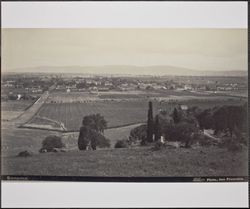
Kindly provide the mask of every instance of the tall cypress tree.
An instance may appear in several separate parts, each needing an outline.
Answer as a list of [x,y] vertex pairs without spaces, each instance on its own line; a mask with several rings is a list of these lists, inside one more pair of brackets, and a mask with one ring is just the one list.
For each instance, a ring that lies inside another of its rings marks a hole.
[[173,120],[175,124],[179,123],[180,121],[179,113],[178,112],[176,108],[174,108],[173,115]]
[[153,102],[149,101],[148,117],[147,124],[147,142],[153,142],[153,137],[154,127],[153,114],[152,103]]
[[154,132],[155,136],[155,141],[158,141],[160,139],[161,135],[160,130],[159,117],[160,116],[156,115],[155,120]]

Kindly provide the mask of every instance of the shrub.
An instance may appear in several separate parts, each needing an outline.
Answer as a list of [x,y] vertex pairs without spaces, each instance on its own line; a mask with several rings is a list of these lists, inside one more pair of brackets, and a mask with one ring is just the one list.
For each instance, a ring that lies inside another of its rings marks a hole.
[[234,130],[234,140],[238,142],[239,143],[243,143],[241,144],[247,145],[248,140],[247,133],[243,133],[239,128],[235,127]]
[[228,151],[234,152],[241,151],[243,149],[243,145],[234,141],[231,141],[227,146]]
[[207,147],[212,145],[215,144],[215,141],[210,138],[202,133],[200,132],[198,132],[194,134],[193,138],[193,142],[198,142],[199,145]]
[[61,138],[55,135],[52,135],[47,137],[43,140],[42,145],[42,149],[41,147],[40,152],[43,152],[45,150],[48,152],[52,152],[56,149],[54,148],[64,148],[65,146],[62,142]]
[[202,138],[201,135],[198,141],[201,146],[203,146],[207,147],[212,145],[213,143],[210,138],[203,136]]
[[166,145],[159,141],[158,141],[154,144],[153,149],[155,151],[157,151],[162,149],[166,147]]
[[124,139],[122,140],[118,140],[115,145],[114,147],[117,148],[128,148],[129,146],[128,141]]
[[225,148],[229,151],[235,152],[237,151],[241,151],[243,149],[244,145],[244,144],[238,141],[233,138],[229,137],[224,137],[219,144],[220,149],[221,148]]
[[21,157],[28,157],[32,155],[30,152],[26,151],[22,151],[16,156]]

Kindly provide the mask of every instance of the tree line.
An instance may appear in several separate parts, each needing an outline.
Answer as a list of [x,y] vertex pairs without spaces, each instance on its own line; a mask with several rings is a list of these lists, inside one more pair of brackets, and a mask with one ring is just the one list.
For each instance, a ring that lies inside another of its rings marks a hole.
[[192,107],[186,110],[182,110],[180,106],[175,107],[173,111],[169,115],[166,111],[162,111],[153,118],[153,105],[151,101],[149,103],[147,124],[137,127],[131,131],[130,136],[132,138],[135,140],[140,140],[142,145],[156,141],[159,141],[162,135],[166,140],[171,141],[180,141],[184,143],[185,147],[190,147],[191,144],[196,141],[199,140],[203,143],[207,142],[203,133],[204,129],[210,129],[214,130],[215,135],[219,135],[227,136],[231,138],[235,138],[238,140],[243,140],[245,144],[247,139],[243,137],[241,133],[246,133],[247,129],[247,102],[243,105],[226,105],[218,107],[216,106],[212,108],[204,109],[197,107]]

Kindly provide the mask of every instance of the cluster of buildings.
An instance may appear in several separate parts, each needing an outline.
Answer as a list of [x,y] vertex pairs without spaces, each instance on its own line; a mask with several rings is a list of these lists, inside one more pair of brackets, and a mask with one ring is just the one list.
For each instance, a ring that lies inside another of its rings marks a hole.
[[178,87],[172,89],[178,90],[195,91],[210,91],[214,92],[221,91],[229,91],[246,90],[247,88],[247,86],[243,84],[234,83],[222,84],[216,83],[218,84],[186,84],[178,85]]
[[213,79],[203,78],[188,78],[184,77],[170,78],[164,78],[126,77],[113,77],[95,76],[91,77],[57,76],[44,76],[19,76],[9,77],[1,81],[1,85],[5,93],[8,92],[6,96],[11,95],[14,99],[13,95],[19,98],[21,97],[17,95],[29,95],[40,94],[49,89],[49,87],[55,84],[54,90],[58,91],[69,92],[75,91],[92,92],[107,92],[112,90],[119,91],[148,90],[165,90],[188,91],[209,91],[211,92],[224,91],[247,90],[247,84],[246,83],[235,80],[235,82],[225,82],[224,78],[222,82],[218,81],[214,78]]
[[57,90],[69,92],[74,91],[106,91],[115,90],[120,91],[143,90],[165,90],[170,89],[168,90],[187,91],[214,91],[212,92],[221,91],[231,91],[245,89],[248,87],[243,84],[237,83],[226,83],[226,84],[215,82],[209,82],[197,84],[188,82],[184,82],[164,81],[165,82],[144,81],[137,78],[116,78],[94,77],[92,78],[79,78],[77,79],[71,78],[71,80],[64,80],[57,84],[55,89]]
[[1,99],[6,100],[24,100],[35,99],[41,95],[46,89],[46,84],[47,86],[51,85],[49,83],[47,84],[39,79],[23,78],[18,77],[14,77],[6,80],[1,80]]

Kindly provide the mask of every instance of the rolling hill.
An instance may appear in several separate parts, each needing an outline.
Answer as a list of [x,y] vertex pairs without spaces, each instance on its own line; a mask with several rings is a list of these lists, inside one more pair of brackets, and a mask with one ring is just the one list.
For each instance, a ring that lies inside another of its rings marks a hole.
[[[161,76],[165,75],[178,76],[232,76],[247,76],[248,74],[247,70],[222,71],[210,70],[212,71],[202,70],[196,70],[185,68],[170,66],[143,66],[121,65],[108,65],[104,66],[42,66],[36,67],[20,68],[5,70],[2,72],[24,72],[37,73],[35,72],[44,73],[67,73],[97,75],[95,74],[104,75],[109,75],[132,76],[139,75],[142,76]],[[131,72],[131,68],[133,73],[128,74],[127,72]]]

